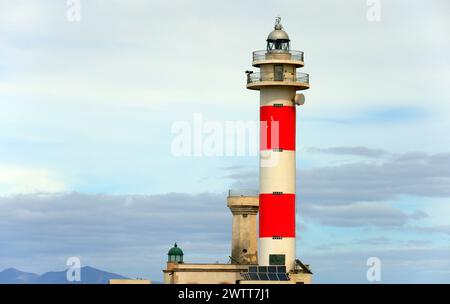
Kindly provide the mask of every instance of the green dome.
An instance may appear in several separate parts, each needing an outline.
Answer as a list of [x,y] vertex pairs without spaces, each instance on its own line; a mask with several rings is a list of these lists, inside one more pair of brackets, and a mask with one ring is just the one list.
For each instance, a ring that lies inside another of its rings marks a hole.
[[178,247],[176,243],[175,243],[173,248],[170,249],[168,253],[168,262],[171,263],[183,263],[183,251]]
[[183,251],[177,246],[177,243],[175,243],[173,248],[170,249],[168,253],[168,255],[183,255]]

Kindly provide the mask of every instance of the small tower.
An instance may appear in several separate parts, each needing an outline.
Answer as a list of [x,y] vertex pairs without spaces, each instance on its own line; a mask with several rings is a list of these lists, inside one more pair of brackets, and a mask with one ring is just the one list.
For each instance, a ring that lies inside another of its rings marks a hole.
[[296,264],[296,226],[295,222],[296,210],[296,111],[295,104],[304,104],[303,95],[296,95],[296,90],[305,90],[309,88],[309,75],[296,71],[304,65],[303,52],[290,50],[290,38],[281,25],[281,18],[277,18],[274,29],[268,36],[266,50],[253,52],[253,60],[252,65],[260,69],[259,73],[247,72],[247,89],[260,91],[260,171],[259,218],[259,253],[258,264],[262,266],[277,265],[285,265],[288,271],[293,271]]
[[259,207],[259,199],[256,193],[250,195],[244,191],[234,191],[230,190],[227,199],[227,205],[230,209],[233,215],[232,230],[232,239],[231,262],[233,264],[257,264],[258,255],[257,222],[257,215]]
[[168,251],[168,263],[183,263],[183,254],[184,256],[182,249],[178,247],[177,243],[175,243],[173,247]]

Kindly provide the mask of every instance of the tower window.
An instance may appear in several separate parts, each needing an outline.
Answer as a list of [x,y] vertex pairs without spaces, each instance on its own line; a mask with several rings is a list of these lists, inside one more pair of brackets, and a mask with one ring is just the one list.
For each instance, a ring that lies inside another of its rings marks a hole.
[[283,81],[284,79],[284,70],[283,65],[274,65],[274,80],[277,81]]
[[247,216],[247,214],[242,214],[242,215],[245,219]]
[[272,254],[274,255],[269,255],[269,265],[285,265],[285,255],[283,254]]

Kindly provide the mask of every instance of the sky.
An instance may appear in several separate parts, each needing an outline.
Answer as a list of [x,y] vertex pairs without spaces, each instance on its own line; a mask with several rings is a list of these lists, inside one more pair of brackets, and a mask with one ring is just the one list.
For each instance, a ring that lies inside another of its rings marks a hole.
[[310,74],[311,90],[305,91],[306,105],[297,108],[297,256],[312,267],[315,283],[367,283],[367,258],[376,257],[381,261],[382,283],[450,283],[450,74],[450,3],[445,0],[414,1],[380,0],[380,21],[370,21],[367,16],[370,7],[365,0],[333,1],[181,1],[121,1],[81,0],[80,21],[69,21],[67,0],[14,1],[0,0],[0,270],[10,267],[37,273],[65,269],[67,257],[78,256],[83,264],[124,275],[161,281],[168,250],[176,240],[184,252],[186,262],[229,262],[232,216],[225,203],[228,189],[258,189],[258,155],[175,155],[172,144],[178,136],[175,125],[189,125],[191,137],[195,138],[196,117],[202,117],[201,144],[208,140],[208,125],[225,127],[228,122],[258,122],[259,93],[245,89],[245,70],[251,69],[251,51],[265,49],[265,41],[278,14],[291,39],[291,49],[305,51],[305,72]]

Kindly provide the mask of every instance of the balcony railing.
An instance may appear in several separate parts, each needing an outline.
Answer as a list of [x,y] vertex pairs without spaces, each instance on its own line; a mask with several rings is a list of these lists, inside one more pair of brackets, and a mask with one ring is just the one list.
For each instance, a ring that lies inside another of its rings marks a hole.
[[[258,51],[254,51],[253,54],[253,62],[256,63],[254,62],[269,60],[266,55],[271,53],[266,50],[262,50]],[[291,55],[289,60],[303,62],[304,60],[304,53],[301,51],[291,50],[287,52]]]
[[268,81],[292,82],[302,83],[307,84],[309,84],[309,75],[305,73],[299,72],[296,73],[294,77],[290,76],[291,77],[282,77],[280,80],[279,78],[275,79],[273,74],[268,74],[266,75],[265,73],[261,74],[260,72],[256,72],[252,73],[248,73],[247,76],[247,84]]
[[246,189],[230,189],[228,193],[228,196],[231,197],[243,197],[254,196],[258,196],[259,194],[258,190]]

